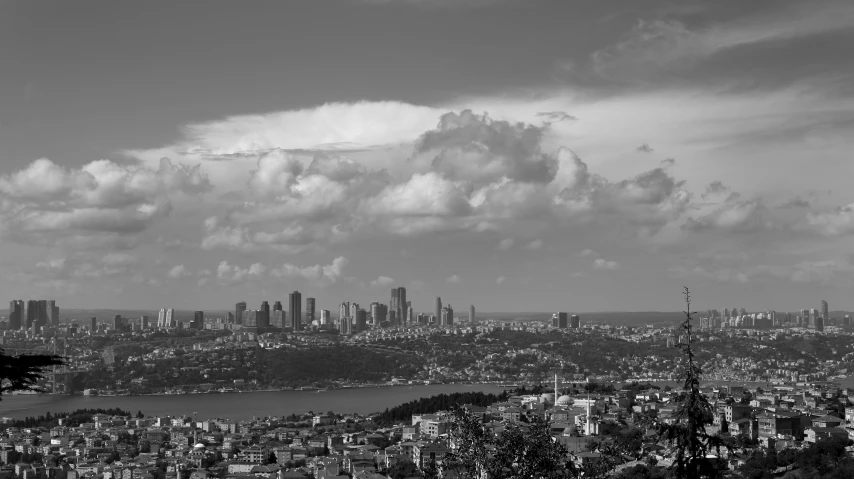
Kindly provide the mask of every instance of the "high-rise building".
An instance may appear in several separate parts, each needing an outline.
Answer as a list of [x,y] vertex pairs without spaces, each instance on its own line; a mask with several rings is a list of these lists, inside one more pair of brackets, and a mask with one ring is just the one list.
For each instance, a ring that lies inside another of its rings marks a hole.
[[302,322],[302,300],[301,295],[297,290],[289,294],[289,309],[288,316],[292,319],[294,331],[300,331],[303,329]]
[[193,329],[200,330],[204,330],[204,311],[195,311],[193,320],[190,326]]
[[566,329],[568,326],[568,314],[565,312],[558,312],[553,314],[552,319],[552,327],[557,328]]
[[331,312],[328,310],[321,310],[320,313],[320,324],[323,325],[328,325],[330,324],[330,320]]
[[96,332],[98,328],[97,319],[96,317],[91,317],[90,320],[90,331],[92,332]]
[[355,318],[356,328],[356,332],[361,332],[367,330],[367,314],[366,310],[360,308],[356,312]]
[[286,327],[286,312],[281,309],[276,309],[274,304],[274,308],[271,313],[269,325],[271,327],[282,329]]
[[821,317],[820,312],[816,309],[810,309],[809,312],[807,327],[811,328],[812,329],[816,329],[817,322],[817,318]]
[[443,307],[442,306],[442,302],[440,297],[437,297],[435,303],[435,312],[436,320],[441,326],[442,311]]
[[261,328],[265,328],[269,326],[270,311],[271,311],[269,303],[266,301],[262,301],[259,311],[261,311],[260,317],[258,319],[257,327]]
[[575,329],[579,329],[580,327],[580,317],[577,315],[571,315],[570,320],[570,328]]
[[174,316],[174,310],[175,309],[171,308],[166,309],[164,324],[167,329],[176,327],[176,319]]
[[23,300],[14,300],[10,302],[8,324],[9,330],[20,330],[24,322],[24,312],[25,306]]
[[39,311],[39,302],[36,300],[28,300],[26,304],[26,309],[25,313],[26,321],[25,328],[29,330],[34,323],[38,323]]
[[406,317],[407,315],[408,303],[406,297],[407,293],[405,287],[397,287],[397,298],[396,313],[398,320],[398,324],[402,325],[406,323],[408,318]]
[[831,324],[829,321],[830,318],[829,313],[829,307],[827,301],[823,300],[821,302],[821,315],[824,320],[824,324],[826,325]]
[[454,312],[450,304],[441,309],[440,324],[442,326],[452,326],[454,319]]
[[122,331],[125,329],[126,323],[125,318],[124,318],[120,315],[115,315],[113,319],[112,328],[113,330],[118,331]]
[[407,317],[407,325],[411,325],[414,321],[414,311],[411,305],[411,302],[408,302],[406,317]]
[[149,328],[149,317],[146,315],[144,315],[140,317],[140,327],[143,331]]
[[469,324],[473,326],[476,322],[476,312],[475,307],[474,305],[470,305],[469,312]]
[[306,299],[306,309],[305,313],[306,317],[306,324],[312,324],[316,319],[316,302],[315,298],[311,297]]
[[238,302],[235,306],[235,311],[234,316],[236,324],[242,324],[243,312],[247,310],[247,306],[246,302]]
[[339,334],[343,335],[347,335],[351,334],[352,326],[351,318],[347,317],[339,318],[338,324]]
[[824,327],[825,323],[823,317],[819,315],[816,318],[815,326],[815,330],[820,332],[824,331]]
[[55,300],[46,300],[47,316],[47,324],[53,327],[57,327],[59,324],[59,307],[56,306]]
[[281,301],[275,301],[273,307],[273,311],[283,311],[283,307]]
[[395,317],[399,317],[398,314],[398,310],[400,303],[399,292],[399,288],[396,287],[391,289],[391,298],[389,304],[389,311],[395,312]]

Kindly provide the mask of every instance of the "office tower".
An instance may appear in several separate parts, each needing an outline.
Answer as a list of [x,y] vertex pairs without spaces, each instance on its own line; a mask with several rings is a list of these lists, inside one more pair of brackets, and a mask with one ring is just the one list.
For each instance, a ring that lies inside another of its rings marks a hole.
[[566,329],[568,326],[568,314],[565,312],[558,312],[553,314],[552,319],[552,327],[557,328]]
[[372,323],[376,326],[380,325],[379,324],[378,318],[379,312],[379,307],[380,303],[375,301],[370,304],[370,314]]
[[407,322],[407,317],[406,317],[408,305],[406,297],[406,289],[403,287],[397,287],[397,307],[396,312],[398,319],[398,323],[402,325]]
[[33,323],[37,323],[38,319],[39,308],[39,304],[37,300],[28,300],[26,304],[26,321],[25,328],[29,330],[32,328]]
[[339,319],[338,324],[339,334],[343,335],[347,335],[351,334],[352,325],[350,317],[343,317]]
[[244,302],[238,302],[235,306],[235,311],[234,316],[236,324],[242,324],[243,313],[247,308],[247,304]]
[[243,316],[241,324],[242,328],[257,328],[258,326],[259,316],[264,313],[258,310],[247,310],[243,312]]
[[745,308],[740,308],[739,310],[739,314],[740,316],[744,316],[748,313],[747,312]]
[[395,326],[399,322],[396,315],[396,311],[393,309],[388,309],[388,316],[387,314],[388,321],[391,326]]
[[166,310],[161,308],[159,311],[158,315],[157,328],[160,329],[164,329],[166,326]]
[[441,310],[440,323],[441,326],[452,326],[454,318],[454,312],[450,304],[449,304]]
[[726,307],[723,311],[723,316],[724,318],[728,318],[730,314],[730,310],[727,308]]
[[260,328],[264,328],[269,325],[270,309],[270,304],[266,301],[262,301],[261,305],[259,309],[260,313],[256,326]]
[[38,303],[38,319],[37,319],[39,327],[43,327],[48,325],[49,318],[48,317],[48,304],[47,300],[39,300]]
[[389,311],[394,312],[395,318],[399,317],[398,311],[400,304],[399,292],[399,288],[396,287],[391,289],[391,299],[389,303]]
[[470,305],[469,312],[469,324],[473,326],[476,322],[476,312],[475,307],[474,305]]
[[407,323],[408,325],[414,322],[414,311],[412,307],[410,302],[410,306],[407,307],[407,311],[406,315],[407,319]]
[[823,300],[821,302],[821,315],[824,320],[824,324],[826,325],[830,324],[829,320],[830,318],[829,313],[829,309],[827,301]]
[[113,330],[117,331],[121,331],[125,329],[125,322],[124,317],[123,319],[121,315],[115,315],[113,319],[112,328]]
[[59,309],[56,305],[55,300],[47,300],[46,302],[47,324],[53,327],[57,327],[59,323]]
[[850,320],[850,316],[846,314],[843,318],[842,323],[843,326],[850,326],[851,324]]
[[90,331],[92,332],[96,332],[98,328],[97,327],[97,318],[95,317],[91,317],[90,320]]
[[366,310],[362,309],[358,309],[355,316],[356,328],[355,332],[361,332],[367,330],[367,314]]
[[812,329],[816,329],[816,325],[817,323],[816,321],[819,316],[820,318],[820,313],[816,308],[815,310],[814,308],[809,310],[809,314],[808,318],[807,327],[811,328]]
[[273,306],[272,311],[284,311],[282,304],[280,301],[275,301]]
[[300,331],[303,329],[302,322],[302,300],[301,295],[298,291],[294,291],[289,296],[289,311],[288,316],[292,319],[294,331]]
[[204,315],[203,311],[194,311],[194,318],[191,324],[191,328],[198,330],[204,329]]
[[174,308],[170,308],[166,310],[166,315],[165,322],[166,328],[172,328],[177,326],[176,322],[176,318],[174,316]]
[[24,304],[23,300],[14,300],[10,302],[9,313],[9,317],[8,321],[10,330],[20,330],[24,321]]
[[271,313],[270,322],[269,326],[280,329],[286,328],[286,313],[281,309],[275,309],[274,305],[274,309]]
[[227,312],[225,320],[227,324],[233,324],[235,321],[235,317],[233,312]]
[[815,325],[815,330],[820,332],[824,331],[824,319],[822,316],[818,315],[816,316]]
[[442,302],[440,297],[437,297],[435,303],[435,310],[436,320],[441,326],[442,310]]
[[329,325],[330,323],[330,318],[331,312],[328,310],[321,310],[320,313],[320,324],[323,325]]
[[306,299],[306,312],[305,310],[306,318],[306,324],[312,324],[316,318],[315,313],[316,301],[314,297]]
[[149,319],[147,315],[144,315],[140,317],[140,326],[142,330],[145,330],[149,328]]
[[579,329],[580,327],[580,317],[577,315],[571,315],[570,320],[570,328],[575,329]]

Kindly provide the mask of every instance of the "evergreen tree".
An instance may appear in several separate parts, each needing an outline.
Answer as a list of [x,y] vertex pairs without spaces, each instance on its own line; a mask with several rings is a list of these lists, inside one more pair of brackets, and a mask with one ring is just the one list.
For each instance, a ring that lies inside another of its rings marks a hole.
[[47,368],[54,366],[60,366],[64,364],[63,359],[55,355],[25,355],[13,356],[5,354],[4,350],[0,347],[0,400],[2,400],[2,394],[14,391],[35,391],[39,380],[43,379]]

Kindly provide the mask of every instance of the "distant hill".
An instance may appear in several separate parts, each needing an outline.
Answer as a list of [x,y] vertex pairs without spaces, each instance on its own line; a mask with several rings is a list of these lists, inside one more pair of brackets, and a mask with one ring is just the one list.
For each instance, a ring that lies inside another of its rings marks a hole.
[[[160,310],[135,310],[113,309],[66,309],[60,307],[60,322],[66,322],[77,321],[81,323],[87,321],[92,317],[96,317],[99,322],[105,322],[119,315],[125,318],[138,318],[142,316],[148,316],[150,321],[156,321]],[[192,320],[194,316],[194,311],[190,310],[176,310],[174,314],[177,321],[188,322]],[[212,318],[221,317],[225,317],[227,310],[211,310],[209,311],[204,311],[206,317]],[[8,314],[8,309],[0,311],[5,318]]]
[[[594,323],[598,324],[631,325],[668,322],[676,322],[683,317],[681,312],[567,312],[571,314],[578,314],[583,324]],[[551,321],[552,312],[544,313],[539,312],[507,313],[477,312],[477,320],[484,320],[491,319],[511,321]]]

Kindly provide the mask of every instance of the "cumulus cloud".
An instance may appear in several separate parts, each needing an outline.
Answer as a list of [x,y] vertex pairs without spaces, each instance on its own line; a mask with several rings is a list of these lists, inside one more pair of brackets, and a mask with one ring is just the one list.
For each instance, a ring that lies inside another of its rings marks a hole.
[[177,265],[170,269],[167,275],[170,278],[177,279],[193,275],[182,263],[181,265]]
[[593,257],[597,257],[598,253],[590,249],[585,249],[580,252],[580,256],[588,258]]
[[761,199],[741,200],[738,196],[734,196],[707,214],[695,217],[689,217],[682,227],[694,232],[712,229],[717,229],[729,231],[739,231],[746,232],[769,228],[770,226],[765,217],[766,209]]
[[822,234],[828,236],[836,236],[854,233],[854,203],[823,212],[811,212],[807,214],[807,221],[809,228]]
[[514,239],[510,238],[506,238],[501,240],[498,244],[498,249],[505,251],[510,249],[514,244],[515,243]]
[[128,275],[137,263],[137,259],[131,255],[123,253],[111,253],[101,256],[90,253],[76,253],[70,256],[57,257],[36,263],[36,279],[42,281],[47,280],[51,281],[90,280],[119,277]]
[[641,145],[635,149],[639,152],[644,153],[651,153],[655,150],[646,143],[645,143]]
[[799,197],[793,197],[780,204],[778,208],[781,209],[796,209],[809,208],[812,206],[810,201]]
[[448,277],[446,281],[449,283],[457,284],[461,282],[462,281],[460,277],[457,275],[455,274],[449,277]]
[[506,277],[504,276],[500,276],[496,278],[496,283],[499,284],[499,285],[504,283],[506,279]]
[[302,267],[289,263],[285,263],[281,267],[272,269],[269,274],[273,277],[282,279],[293,278],[299,278],[310,281],[318,285],[324,286],[333,284],[344,277],[344,269],[349,262],[344,256],[335,258],[329,265],[315,265],[306,267]]
[[234,284],[261,278],[267,271],[267,267],[260,263],[255,263],[247,268],[241,268],[235,265],[230,264],[225,259],[219,263],[216,269],[216,279],[222,284]]
[[212,187],[198,166],[175,165],[167,159],[160,160],[158,169],[120,165],[107,160],[94,161],[79,168],[65,168],[47,159],[39,159],[17,172],[0,176],[0,232],[12,240],[30,243],[63,243],[73,245],[74,238],[82,238],[81,242],[100,241],[106,244],[119,241],[117,237],[141,233],[157,220],[171,214],[173,206],[170,198],[176,195],[205,193]]
[[602,258],[597,258],[593,263],[593,268],[600,270],[615,270],[619,268],[619,264],[616,261],[606,260]]
[[529,250],[537,250],[541,248],[543,246],[544,242],[540,239],[536,239],[531,241],[525,245],[525,248]]
[[380,276],[376,279],[371,281],[369,285],[376,287],[378,286],[381,287],[389,286],[395,283],[394,279],[386,276]]

